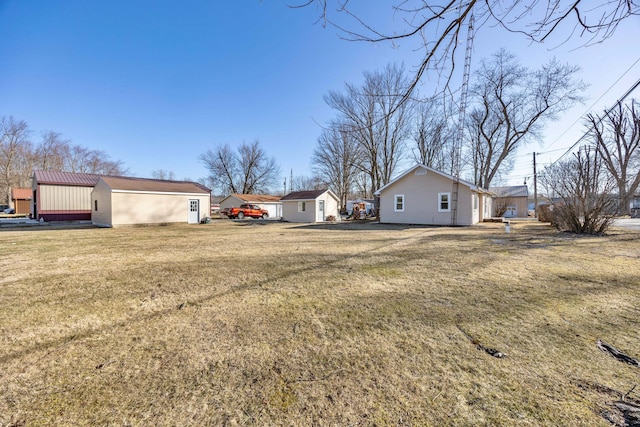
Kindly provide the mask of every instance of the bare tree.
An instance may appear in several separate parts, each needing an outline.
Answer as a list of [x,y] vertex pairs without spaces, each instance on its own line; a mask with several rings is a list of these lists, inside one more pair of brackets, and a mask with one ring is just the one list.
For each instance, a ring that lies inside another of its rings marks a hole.
[[289,186],[291,191],[310,191],[315,190],[326,189],[329,185],[329,183],[317,176],[298,175],[293,177],[291,181]]
[[65,160],[64,170],[76,173],[89,173],[93,174],[117,176],[126,174],[127,170],[123,166],[123,162],[111,160],[107,154],[101,150],[93,150],[79,145],[75,145],[70,147],[68,156]]
[[[510,36],[516,34],[535,43],[544,43],[553,34],[563,30],[568,35],[561,43],[574,38],[583,38],[583,45],[600,42],[610,37],[622,21],[640,14],[640,7],[636,0],[614,0],[598,3],[569,0],[514,0],[510,2],[472,0],[447,0],[440,2],[421,0],[397,0],[395,5],[384,5],[379,7],[389,8],[389,14],[397,25],[386,31],[380,29],[386,22],[374,23],[365,21],[355,9],[357,3],[346,0],[300,0],[294,7],[316,6],[322,23],[338,28],[342,37],[349,40],[379,43],[388,42],[392,44],[409,43],[412,48],[423,51],[423,56],[405,93],[402,101],[409,99],[412,91],[418,84],[427,70],[434,70],[444,75],[448,84],[455,67],[456,51],[465,32],[471,16],[475,16],[476,32],[486,27],[500,27]],[[367,3],[368,8],[377,7],[375,3]],[[371,15],[382,16],[381,12]]]
[[29,172],[25,173],[25,167],[28,168],[27,164],[30,160],[32,148],[29,138],[30,131],[26,122],[21,120],[16,120],[12,117],[3,117],[0,120],[0,200],[4,203],[9,203],[10,199],[11,188],[23,186],[29,184],[24,180],[29,178]]
[[345,209],[349,193],[353,186],[355,177],[358,172],[356,164],[360,163],[361,151],[360,151],[356,140],[351,133],[346,130],[340,123],[334,123],[331,127],[323,131],[314,150],[311,161],[313,169],[317,176],[323,177],[327,182],[329,187],[335,192],[339,199],[341,209]]
[[561,202],[554,205],[551,217],[552,224],[561,230],[582,234],[601,234],[605,232],[612,222],[615,210],[616,200],[611,196],[616,185],[614,180],[608,175],[596,150],[589,147],[585,147],[570,159],[563,162],[556,163],[544,170],[540,177],[540,181],[550,196],[560,198]]
[[637,108],[637,102],[633,99],[630,104],[623,106],[620,102],[613,108],[607,111],[601,116],[589,114],[587,119],[591,137],[599,154],[602,158],[605,166],[615,181],[617,186],[620,203],[618,208],[620,213],[629,213],[631,200],[640,186],[640,112]]
[[325,102],[331,107],[338,111],[342,129],[348,132],[358,144],[362,154],[360,168],[368,171],[372,191],[389,182],[398,165],[404,157],[405,146],[410,130],[409,116],[411,109],[409,103],[402,104],[402,94],[406,90],[407,82],[403,68],[389,64],[382,72],[364,72],[365,81],[361,87],[346,83],[346,93],[331,91],[325,98]]
[[218,146],[202,154],[198,157],[209,171],[209,183],[212,189],[227,193],[255,194],[263,192],[267,192],[276,187],[280,174],[280,169],[273,157],[269,157],[261,147],[259,141],[257,140],[252,143],[243,142],[235,153],[228,144]]
[[160,169],[152,171],[151,175],[154,179],[165,180],[175,180],[175,175],[173,171],[170,171],[162,169]]
[[445,106],[438,102],[437,98],[431,98],[415,104],[414,113],[414,127],[410,138],[412,142],[412,154],[415,162],[431,167],[438,170],[453,174],[452,155],[451,150],[454,133],[447,118],[448,116],[445,110]]
[[36,168],[40,170],[56,170],[61,171],[64,169],[65,161],[70,155],[70,141],[62,139],[61,134],[53,131],[44,131],[42,135],[40,144],[36,148]]
[[477,74],[478,78],[471,91],[472,102],[475,106],[469,115],[471,142],[475,185],[488,188],[504,164],[517,148],[538,136],[541,125],[546,121],[555,120],[560,112],[583,99],[580,94],[586,86],[583,82],[573,78],[578,71],[578,67],[561,64],[554,59],[537,70],[530,70],[522,66],[514,54],[501,50],[489,60],[483,60]]
[[502,217],[514,203],[513,198],[511,197],[500,197],[498,198],[494,198],[492,202],[493,207],[496,217]]

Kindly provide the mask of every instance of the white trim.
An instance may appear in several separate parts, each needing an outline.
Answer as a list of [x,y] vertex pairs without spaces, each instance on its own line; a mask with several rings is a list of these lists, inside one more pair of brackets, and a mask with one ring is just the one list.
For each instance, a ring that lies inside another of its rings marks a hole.
[[[449,192],[440,192],[442,193],[438,193],[438,202],[437,209],[438,207],[438,212],[450,212],[451,210],[451,193]],[[448,208],[444,209],[441,207],[443,202],[443,196],[447,196],[447,207]]]
[[[394,206],[394,212],[404,212],[405,210],[405,195],[403,194],[395,194],[393,200]],[[402,206],[399,210],[398,205],[398,199],[401,198],[402,198]]]

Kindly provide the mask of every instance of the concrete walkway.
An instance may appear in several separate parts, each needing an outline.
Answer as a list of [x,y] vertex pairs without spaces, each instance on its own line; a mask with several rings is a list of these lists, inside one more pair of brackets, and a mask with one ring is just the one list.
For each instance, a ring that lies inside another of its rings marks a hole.
[[640,230],[640,218],[619,218],[614,220],[613,225],[613,226],[622,228],[626,228],[636,230]]

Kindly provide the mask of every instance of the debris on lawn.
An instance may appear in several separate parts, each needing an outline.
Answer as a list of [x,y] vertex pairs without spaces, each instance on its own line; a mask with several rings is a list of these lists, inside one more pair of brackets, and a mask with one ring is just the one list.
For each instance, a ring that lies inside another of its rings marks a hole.
[[462,329],[458,324],[457,328],[469,339],[471,343],[475,345],[477,349],[483,351],[491,356],[498,358],[502,358],[506,355],[496,349],[484,346],[480,341],[473,337]]
[[596,345],[600,350],[621,361],[625,363],[629,364],[633,366],[640,367],[640,362],[636,359],[631,357],[612,346],[597,338]]
[[595,391],[601,395],[603,400],[602,402],[597,402],[595,412],[613,426],[618,427],[640,427],[640,400],[630,396],[637,386],[635,384],[629,391],[625,393],[603,385],[586,381],[578,381],[577,386],[585,390]]

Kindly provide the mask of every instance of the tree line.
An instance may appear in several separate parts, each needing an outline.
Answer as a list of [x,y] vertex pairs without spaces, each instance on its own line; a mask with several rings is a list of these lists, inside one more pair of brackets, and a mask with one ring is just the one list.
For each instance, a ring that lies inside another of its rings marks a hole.
[[34,170],[48,170],[107,175],[123,175],[128,171],[120,160],[112,160],[104,151],[86,148],[80,145],[73,144],[59,133],[52,131],[44,131],[37,140],[33,140],[33,133],[26,121],[16,119],[10,116],[3,116],[0,120],[0,202],[9,203],[11,188],[31,188],[31,181]]

